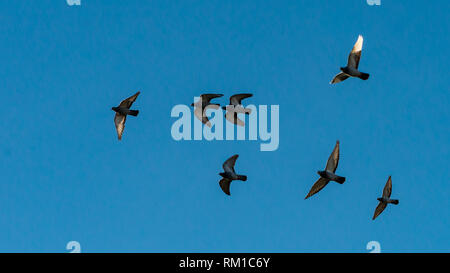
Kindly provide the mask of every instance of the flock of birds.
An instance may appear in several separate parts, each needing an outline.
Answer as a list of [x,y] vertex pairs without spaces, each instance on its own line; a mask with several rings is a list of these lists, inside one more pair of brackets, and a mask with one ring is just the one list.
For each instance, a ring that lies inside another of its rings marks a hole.
[[[331,180],[340,184],[345,183],[345,178],[336,174],[339,161],[339,142],[338,140],[327,162],[325,169],[317,172],[320,177],[313,185],[305,198],[305,200],[322,190]],[[347,66],[340,68],[341,72],[336,75],[329,84],[342,82],[350,77],[355,77],[366,81],[369,77],[369,74],[361,72],[358,69],[363,43],[363,38],[360,34],[348,58]],[[128,115],[137,116],[140,111],[130,109],[132,105],[136,100],[140,92],[124,100],[116,107],[112,107],[112,110],[116,112],[114,120],[119,141],[121,140],[125,125],[126,119]],[[221,108],[227,111],[225,116],[227,120],[239,126],[245,126],[245,123],[237,117],[238,113],[250,114],[251,109],[244,108],[241,101],[254,95],[246,93],[244,94],[236,94],[230,97],[229,105]],[[246,181],[248,176],[237,174],[234,168],[237,159],[239,155],[236,154],[227,159],[222,165],[224,172],[218,173],[222,178],[219,182],[220,187],[225,194],[230,195],[230,188],[231,182],[237,180]],[[219,109],[220,104],[211,103],[212,99],[218,98],[223,96],[223,94],[202,94],[197,102],[191,104],[194,108],[194,115],[204,124],[209,127],[212,126],[206,114],[206,109]],[[382,213],[388,204],[399,204],[398,200],[390,198],[392,190],[392,181],[390,175],[382,191],[382,197],[378,198],[379,203],[374,212],[373,220]]]

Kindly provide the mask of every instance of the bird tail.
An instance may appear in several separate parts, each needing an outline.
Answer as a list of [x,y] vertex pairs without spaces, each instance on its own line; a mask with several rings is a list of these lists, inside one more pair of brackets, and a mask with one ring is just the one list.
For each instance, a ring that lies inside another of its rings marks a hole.
[[246,181],[247,180],[247,176],[243,175],[238,175],[238,180]]
[[139,112],[139,110],[129,110],[129,115],[136,116],[138,116]]
[[370,74],[361,72],[361,75],[358,77],[363,80],[367,80],[369,78]]
[[335,180],[337,183],[342,184],[345,182],[346,178],[345,177],[337,176],[337,178]]
[[399,204],[399,200],[393,199],[395,200],[390,200],[390,203],[393,204],[398,205]]

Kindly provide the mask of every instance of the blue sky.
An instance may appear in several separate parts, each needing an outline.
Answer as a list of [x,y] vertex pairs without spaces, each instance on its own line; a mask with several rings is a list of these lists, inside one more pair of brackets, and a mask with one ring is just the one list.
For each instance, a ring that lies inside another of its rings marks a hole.
[[[365,252],[368,241],[380,241],[382,252],[450,252],[450,182],[447,175],[450,162],[449,29],[449,1],[381,1],[381,6],[368,6],[365,0],[340,1],[257,1],[253,0],[207,1],[118,1],[82,0],[81,6],[68,6],[65,0],[41,0],[37,1],[1,1],[0,6],[0,87],[3,100],[2,115],[3,132],[0,137],[0,252],[66,252],[67,241],[79,241],[83,252]],[[169,114],[176,104],[190,104],[195,96],[205,92],[226,94],[218,102],[225,104],[229,95],[248,91],[255,95],[246,102],[258,105],[280,105],[280,145],[276,152],[260,152],[260,141],[173,141],[169,130],[175,120]],[[303,199],[318,176],[316,171],[323,168],[337,138],[341,143],[341,159],[337,173],[348,178],[343,186],[333,183],[307,201]],[[372,75],[366,82],[353,78],[332,87],[329,82],[345,63],[358,34],[365,38],[360,69]],[[122,142],[117,141],[111,108],[138,90],[142,92],[133,107],[141,111],[137,118],[129,117]],[[236,165],[237,172],[248,175],[248,182],[232,182],[231,197],[224,195],[218,185],[222,162],[235,153],[240,155]],[[389,174],[393,182],[392,197],[400,199],[399,206],[390,206],[374,221],[370,220]]]

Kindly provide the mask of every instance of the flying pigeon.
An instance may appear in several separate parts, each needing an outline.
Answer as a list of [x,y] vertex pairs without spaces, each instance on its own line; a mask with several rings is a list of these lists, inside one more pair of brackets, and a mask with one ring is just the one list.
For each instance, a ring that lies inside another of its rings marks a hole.
[[345,177],[342,177],[335,174],[335,172],[338,166],[339,158],[339,141],[337,141],[333,151],[330,156],[327,162],[326,167],[324,171],[320,171],[316,172],[321,176],[314,184],[305,198],[306,199],[310,197],[318,192],[324,188],[330,181],[334,181],[342,185],[345,181]]
[[137,116],[139,112],[139,110],[130,110],[130,108],[137,98],[140,93],[139,90],[137,93],[130,97],[122,101],[121,102],[118,107],[112,107],[112,110],[116,112],[116,114],[114,120],[115,125],[118,136],[118,139],[120,140],[122,139],[122,135],[125,127],[125,123],[127,115]]
[[215,98],[221,97],[224,95],[222,94],[202,94],[197,102],[191,104],[194,108],[194,114],[201,122],[209,127],[212,127],[211,123],[210,123],[208,118],[205,113],[206,108],[219,109],[220,105],[221,104],[211,104],[210,101],[211,100]]
[[348,57],[348,62],[346,67],[342,67],[340,68],[341,72],[334,77],[330,84],[334,84],[345,80],[350,77],[357,77],[363,80],[367,80],[369,78],[369,74],[358,71],[358,67],[361,55],[362,48],[363,44],[363,38],[360,34],[351,52]]
[[239,175],[235,173],[234,166],[236,161],[238,157],[237,153],[231,157],[224,162],[223,166],[224,172],[218,174],[224,177],[220,180],[219,184],[221,188],[225,194],[230,195],[230,185],[233,180],[238,180],[245,181],[247,180],[247,176],[243,175]]
[[378,201],[380,201],[378,205],[375,210],[374,215],[372,219],[373,220],[379,215],[383,212],[387,205],[389,203],[397,205],[399,204],[399,200],[394,199],[390,199],[391,194],[392,190],[392,185],[391,176],[389,176],[388,181],[387,181],[383,190],[383,193],[381,198],[377,198]]
[[253,96],[253,94],[250,94],[245,93],[241,94],[236,94],[230,97],[230,106],[225,107],[224,105],[222,108],[223,110],[227,110],[226,115],[225,113],[225,118],[232,123],[241,126],[245,126],[245,123],[237,117],[237,114],[240,113],[250,114],[251,113],[251,109],[247,109],[242,106],[242,100]]

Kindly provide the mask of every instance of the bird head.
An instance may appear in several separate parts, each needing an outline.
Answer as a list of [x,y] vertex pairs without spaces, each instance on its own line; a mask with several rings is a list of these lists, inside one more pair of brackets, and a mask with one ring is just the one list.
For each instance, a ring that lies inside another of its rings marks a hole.
[[110,108],[114,111],[118,111],[116,110],[119,108],[115,107]]
[[377,200],[381,202],[382,200],[382,198],[377,198]]

